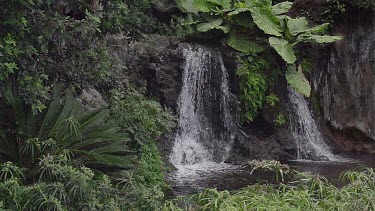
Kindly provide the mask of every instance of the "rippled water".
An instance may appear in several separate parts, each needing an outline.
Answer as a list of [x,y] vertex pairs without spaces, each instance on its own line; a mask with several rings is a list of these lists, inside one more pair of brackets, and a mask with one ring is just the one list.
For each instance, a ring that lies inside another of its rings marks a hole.
[[[222,163],[212,163],[208,162],[200,165],[188,165],[169,174],[167,179],[172,189],[173,196],[184,195],[195,193],[207,188],[216,188],[219,190],[237,190],[258,182],[273,182],[273,174],[269,172],[267,173],[256,173],[252,175],[250,173],[250,169],[242,168],[241,166]],[[303,172],[308,172],[312,174],[318,174],[327,178],[332,183],[338,186],[342,186],[344,184],[339,181],[339,176],[343,171],[356,168],[360,166],[365,166],[375,168],[375,155],[346,155],[347,159],[343,162],[331,161],[319,161],[297,160],[287,162],[288,165],[294,169]]]

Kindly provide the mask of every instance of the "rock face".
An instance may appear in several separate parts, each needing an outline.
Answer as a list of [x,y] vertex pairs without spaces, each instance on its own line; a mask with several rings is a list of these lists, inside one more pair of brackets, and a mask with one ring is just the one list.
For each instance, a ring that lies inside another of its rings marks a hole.
[[335,43],[329,50],[325,49],[316,62],[314,73],[312,77],[314,89],[319,98],[325,121],[328,123],[327,132],[343,149],[368,152],[375,151],[375,117],[374,119],[375,110],[375,12],[356,9],[349,9],[341,20],[334,25],[333,34],[339,34],[344,36],[343,40]]
[[182,86],[183,57],[181,48],[179,48],[180,40],[174,37],[152,36],[152,38],[148,39],[144,42],[138,44],[134,47],[140,55],[140,65],[142,66],[141,77],[145,79],[147,84],[147,91],[148,95],[158,98],[160,102],[163,106],[171,108],[176,111],[178,97]]
[[[272,107],[265,105],[263,109],[253,123],[244,126],[243,128],[239,128],[239,132],[234,144],[232,155],[228,160],[230,162],[237,163],[241,163],[245,161],[256,159],[263,160],[271,160],[273,159],[283,161],[297,158],[297,147],[293,138],[293,135],[290,129],[289,112],[287,107],[289,100],[287,93],[286,81],[283,77],[279,76],[273,92],[275,94],[279,97],[280,101],[277,106]],[[279,127],[275,126],[274,120],[279,113],[284,116],[286,121],[285,125]]]
[[[226,162],[242,163],[247,160],[258,159],[273,159],[284,160],[296,158],[296,148],[288,124],[283,127],[276,127],[273,121],[276,115],[283,111],[286,119],[288,115],[286,107],[287,99],[285,98],[286,88],[286,80],[281,78],[277,86],[279,90],[273,90],[276,94],[282,98],[278,109],[274,108],[265,107],[258,119],[253,124],[242,127],[238,126],[232,152]],[[171,108],[177,112],[177,104],[182,85],[182,75],[185,61],[183,57],[182,50],[186,47],[187,43],[180,42],[174,38],[160,37],[155,42],[154,37],[151,42],[140,43],[136,48],[143,65],[141,73],[147,84],[147,91],[149,95],[158,98],[163,106]],[[229,90],[231,94],[230,101],[233,113],[232,115],[239,121],[238,95],[239,91],[238,79],[235,73],[237,65],[236,60],[236,53],[224,45],[220,45],[220,41],[213,43],[207,43],[199,44],[211,49],[214,52],[220,52],[223,59],[224,65],[228,72],[229,84]],[[159,145],[163,155],[169,155],[175,138],[173,134],[166,134]],[[214,112],[218,110],[213,107],[210,111]],[[212,113],[212,118],[218,115]],[[189,42],[191,45],[195,42]]]

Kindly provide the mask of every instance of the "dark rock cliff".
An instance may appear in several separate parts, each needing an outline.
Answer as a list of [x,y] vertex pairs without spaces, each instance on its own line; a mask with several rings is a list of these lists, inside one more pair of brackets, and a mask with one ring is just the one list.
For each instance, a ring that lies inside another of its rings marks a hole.
[[315,65],[312,77],[314,92],[318,97],[325,122],[326,122],[326,133],[342,148],[347,151],[375,152],[375,82],[375,12],[371,11],[361,10],[357,8],[348,8],[345,14],[334,25],[333,30],[333,34],[343,35],[344,39],[323,50],[318,51],[319,56],[315,59]]

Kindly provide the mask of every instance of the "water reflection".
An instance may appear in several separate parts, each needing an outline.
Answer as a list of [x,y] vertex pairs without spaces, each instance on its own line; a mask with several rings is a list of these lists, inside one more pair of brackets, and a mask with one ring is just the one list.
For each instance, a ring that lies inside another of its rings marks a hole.
[[[202,164],[188,165],[182,167],[168,175],[167,179],[172,189],[173,196],[183,195],[195,193],[207,188],[216,188],[219,190],[236,190],[258,182],[265,183],[270,183],[274,182],[273,173],[267,172],[262,172],[258,171],[253,174],[250,174],[251,169],[245,168],[243,166],[220,163],[207,162]],[[308,172],[312,174],[318,174],[327,178],[332,183],[335,185],[340,186],[344,185],[339,179],[341,173],[346,170],[354,169],[360,166],[365,166],[375,168],[375,155],[360,155],[352,154],[345,157],[349,157],[344,162],[328,161],[318,161],[296,160],[287,162],[288,165],[294,169],[303,172]]]

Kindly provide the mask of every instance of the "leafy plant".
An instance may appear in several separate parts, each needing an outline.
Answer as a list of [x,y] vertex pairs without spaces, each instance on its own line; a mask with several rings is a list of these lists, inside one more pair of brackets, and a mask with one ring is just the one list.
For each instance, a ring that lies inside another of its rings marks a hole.
[[289,65],[286,74],[286,78],[289,84],[294,90],[307,97],[309,97],[311,92],[311,88],[310,84],[303,73],[299,65],[298,71],[296,71],[294,66],[293,65]]
[[248,163],[252,168],[251,172],[249,173],[251,174],[256,170],[260,168],[263,169],[265,169],[271,171],[275,173],[275,177],[277,182],[281,181],[284,182],[284,175],[286,175],[290,173],[291,171],[289,166],[284,164],[282,164],[278,161],[270,160],[264,160],[260,161],[256,160],[253,160]]
[[281,113],[279,113],[274,120],[275,125],[279,127],[284,126],[286,124],[286,120],[284,115]]
[[[125,201],[119,197],[124,194],[114,186],[108,176],[104,175],[96,175],[91,169],[84,167],[79,167],[72,165],[71,159],[69,153],[63,152],[62,154],[54,155],[48,155],[41,158],[39,163],[37,163],[34,169],[21,169],[10,162],[0,165],[0,171],[4,174],[0,180],[0,201],[2,201],[2,207],[8,210],[66,210],[70,209],[79,210],[113,210],[124,209],[125,205]],[[33,183],[29,184],[26,178],[33,178]],[[37,170],[35,175],[35,169]]]
[[266,75],[264,73],[264,69],[268,68],[268,63],[263,58],[257,57],[251,61],[253,62],[242,60],[241,66],[237,69],[236,73],[240,80],[240,87],[241,93],[240,98],[243,103],[243,107],[245,110],[242,119],[249,122],[253,121],[257,115],[260,108],[261,109],[265,100],[265,97],[268,86]]
[[162,108],[158,102],[146,99],[141,93],[133,89],[129,88],[128,90],[124,91],[117,89],[111,90],[111,97],[110,101],[113,118],[117,121],[118,125],[122,128],[123,132],[130,134],[131,138],[141,144],[145,144],[156,140],[162,133],[170,130],[175,124],[175,118],[171,112]]
[[272,93],[273,94],[271,94],[267,96],[266,97],[267,104],[272,107],[275,107],[276,105],[280,100],[276,95]]

